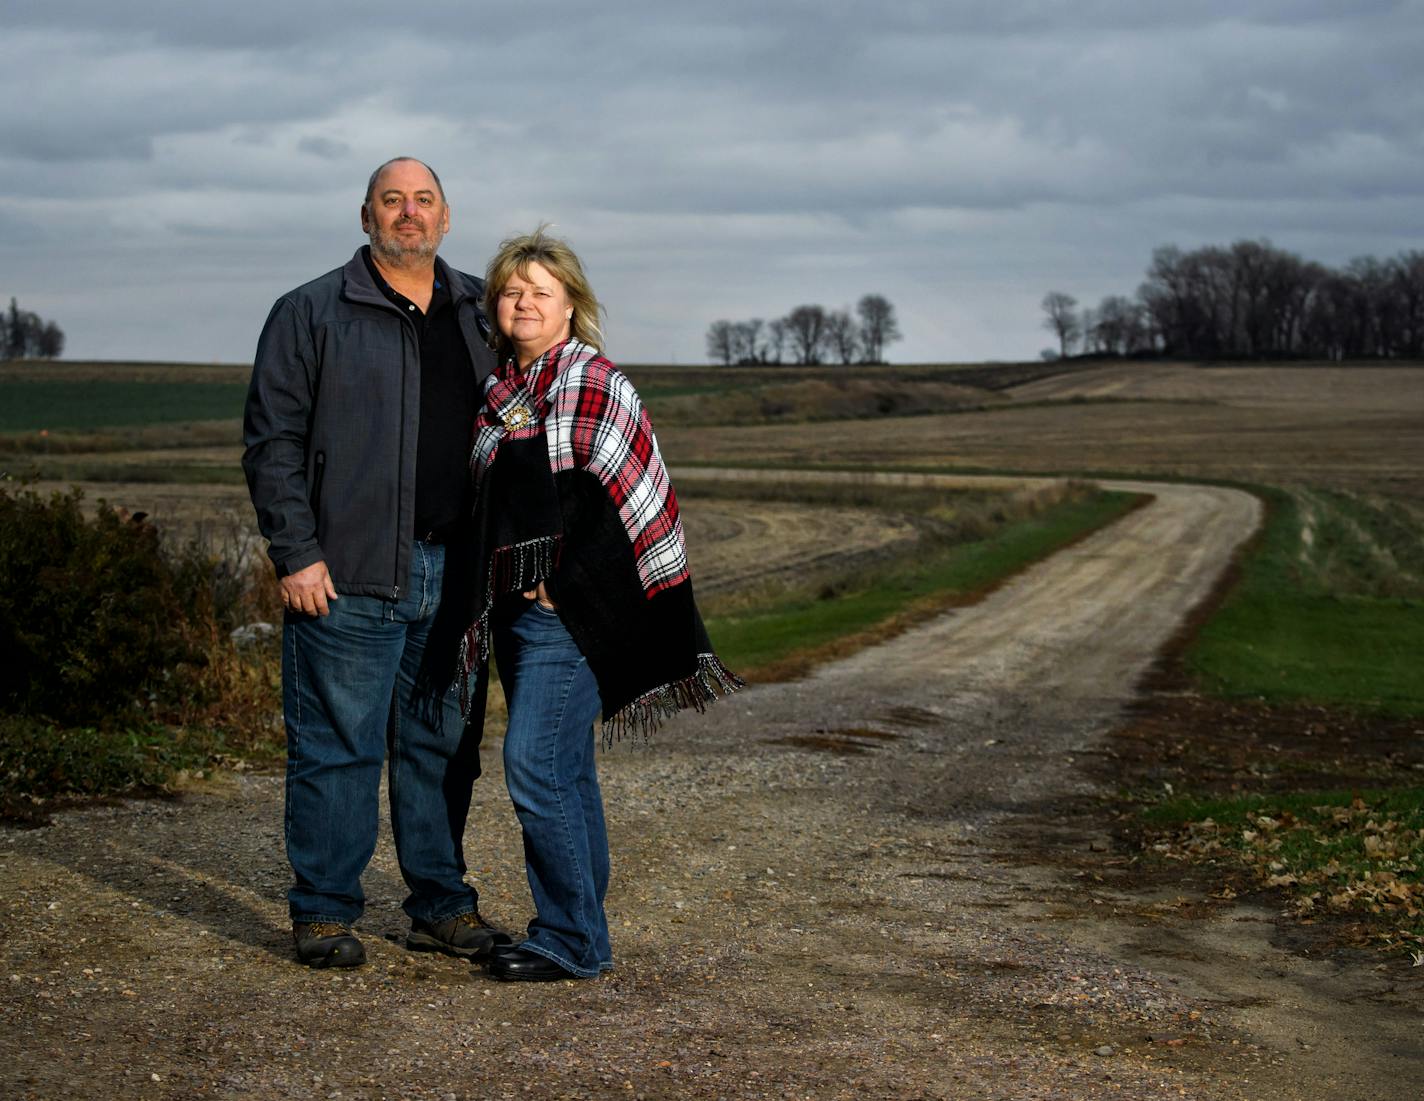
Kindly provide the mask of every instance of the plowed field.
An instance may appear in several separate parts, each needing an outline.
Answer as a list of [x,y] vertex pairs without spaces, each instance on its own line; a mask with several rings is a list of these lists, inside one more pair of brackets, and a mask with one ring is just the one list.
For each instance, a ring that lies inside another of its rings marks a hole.
[[850,422],[834,433],[814,424],[683,429],[663,442],[671,460],[725,462],[755,459],[779,466],[904,463],[1063,474],[1084,471],[1215,478],[1360,489],[1424,498],[1424,367],[1199,368],[1134,364],[1100,367],[1033,382],[1011,390],[1012,404],[986,411]]

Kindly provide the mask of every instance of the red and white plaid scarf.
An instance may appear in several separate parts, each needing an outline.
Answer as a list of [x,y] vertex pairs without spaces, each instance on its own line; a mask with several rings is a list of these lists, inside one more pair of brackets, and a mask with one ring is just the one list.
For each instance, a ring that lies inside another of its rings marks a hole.
[[684,536],[675,495],[644,407],[631,382],[593,347],[573,339],[550,349],[520,374],[513,358],[506,361],[486,382],[485,401],[476,420],[471,464],[477,498],[481,482],[504,440],[530,437],[542,430],[546,436],[552,473],[581,468],[597,476],[617,508],[634,550],[640,579],[648,596],[688,579]]

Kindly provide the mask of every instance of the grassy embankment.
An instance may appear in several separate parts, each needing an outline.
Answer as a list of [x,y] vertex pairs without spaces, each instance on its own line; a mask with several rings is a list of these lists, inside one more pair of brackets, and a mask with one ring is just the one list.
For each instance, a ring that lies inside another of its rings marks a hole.
[[[1252,707],[1328,708],[1362,731],[1374,725],[1401,732],[1424,712],[1424,510],[1419,503],[1335,492],[1262,490],[1268,506],[1265,527],[1242,563],[1240,579],[1183,654],[1182,664],[1203,691]],[[1197,790],[1176,791],[1150,802],[1141,815],[1155,851],[1169,858],[1208,862],[1285,893],[1294,912],[1309,919],[1327,914],[1363,923],[1364,935],[1391,945],[1424,946],[1424,788],[1390,771],[1379,788],[1334,789],[1254,790],[1248,781],[1234,794]],[[1257,772],[1278,789],[1282,784],[1272,745],[1257,746]],[[1325,749],[1351,772],[1350,756],[1379,750],[1351,750],[1349,736]],[[1369,760],[1358,770],[1367,773],[1385,762]]]
[[1265,490],[1269,516],[1257,545],[1243,564],[1241,580],[1192,645],[1185,659],[1203,687],[1215,695],[1267,701],[1322,703],[1370,713],[1405,716],[1424,716],[1424,513],[1406,503],[1335,492],[1292,493]]

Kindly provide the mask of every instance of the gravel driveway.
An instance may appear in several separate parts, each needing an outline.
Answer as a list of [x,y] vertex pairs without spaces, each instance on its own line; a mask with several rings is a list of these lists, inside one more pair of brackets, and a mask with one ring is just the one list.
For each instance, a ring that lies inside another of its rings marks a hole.
[[[292,963],[285,909],[280,777],[237,773],[171,802],[135,802],[64,813],[45,829],[0,832],[0,1096],[8,1098],[1206,1098],[1391,1098],[1421,1068],[1406,1019],[1392,1026],[1336,1004],[1269,944],[1257,915],[1238,912],[1193,929],[1143,921],[1081,869],[1076,875],[1030,859],[1036,843],[1068,844],[1110,860],[1106,839],[1057,831],[1054,808],[1094,790],[1074,762],[1096,751],[1153,655],[1259,521],[1255,498],[1223,488],[1124,485],[1155,494],[1155,502],[1027,572],[984,600],[791,684],[750,688],[702,715],[679,718],[645,747],[621,745],[600,758],[615,864],[609,907],[617,969],[595,982],[504,986],[457,960],[405,952],[400,882],[386,835],[366,877],[368,966],[345,974],[306,971]],[[486,915],[516,928],[531,914],[514,818],[503,792],[497,738],[488,738],[467,844]],[[1325,1015],[1291,1025],[1313,990]]]

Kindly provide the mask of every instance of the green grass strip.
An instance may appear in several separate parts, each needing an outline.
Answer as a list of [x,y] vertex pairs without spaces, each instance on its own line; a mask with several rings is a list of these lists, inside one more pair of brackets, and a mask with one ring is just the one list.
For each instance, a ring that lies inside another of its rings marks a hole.
[[1285,814],[1302,821],[1331,817],[1330,808],[1351,808],[1358,800],[1377,820],[1396,819],[1405,829],[1424,830],[1424,786],[1359,791],[1335,790],[1213,796],[1175,796],[1143,809],[1143,822],[1160,827],[1174,827],[1210,818],[1226,831],[1252,827],[1261,815],[1278,818]]
[[94,428],[237,418],[241,417],[247,389],[245,384],[221,382],[188,382],[166,385],[127,380],[51,381],[6,381],[0,381],[0,431],[6,432]]
[[1117,519],[1133,506],[1134,495],[1100,492],[1081,500],[1062,503],[1031,519],[1011,525],[984,540],[936,550],[917,563],[889,569],[881,576],[868,578],[869,584],[820,599],[797,599],[742,614],[710,617],[707,626],[720,654],[731,668],[748,672],[827,645],[844,636],[870,630],[924,598],[945,594],[965,596],[987,589],[1065,545]]
[[1243,560],[1241,580],[1185,653],[1186,664],[1208,693],[1228,698],[1256,698],[1271,703],[1315,703],[1392,716],[1424,716],[1424,600],[1351,593],[1349,576],[1333,576],[1328,588],[1316,585],[1305,567],[1300,518],[1294,497],[1279,490],[1260,490],[1268,505],[1265,527],[1255,549]]

